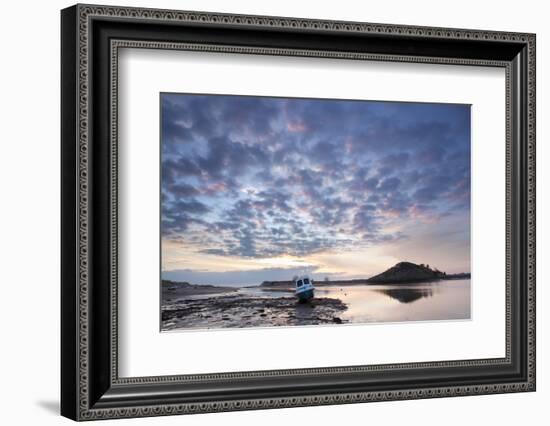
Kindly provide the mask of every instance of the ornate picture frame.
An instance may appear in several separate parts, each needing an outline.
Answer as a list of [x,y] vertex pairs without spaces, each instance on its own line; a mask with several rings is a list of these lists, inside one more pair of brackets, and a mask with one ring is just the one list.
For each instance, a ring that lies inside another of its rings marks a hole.
[[[77,5],[61,11],[62,91],[61,151],[62,231],[61,333],[62,337],[61,414],[74,420],[85,420],[257,409],[531,391],[535,390],[535,34],[268,17],[89,5]],[[119,377],[117,268],[118,252],[117,180],[118,52],[127,47],[142,49],[185,50],[282,56],[499,67],[506,71],[506,239],[506,356],[501,358],[313,368],[145,377]]]

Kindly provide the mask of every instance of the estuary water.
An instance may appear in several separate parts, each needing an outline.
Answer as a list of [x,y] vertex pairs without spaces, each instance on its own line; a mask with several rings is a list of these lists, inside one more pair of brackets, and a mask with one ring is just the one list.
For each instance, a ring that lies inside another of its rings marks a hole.
[[316,290],[319,297],[332,297],[341,299],[349,308],[342,313],[341,318],[351,323],[417,321],[471,319],[471,292],[470,279],[465,280],[456,280],[440,281],[432,283],[388,285],[369,285],[338,287],[321,287]]
[[234,328],[284,326],[322,325],[420,321],[466,320],[471,318],[471,291],[470,279],[465,280],[452,280],[418,284],[380,285],[356,285],[342,286],[318,285],[315,290],[315,297],[310,303],[298,304],[291,290],[270,291],[257,287],[242,288],[226,293],[191,295],[170,298],[164,301],[162,308],[162,330]]

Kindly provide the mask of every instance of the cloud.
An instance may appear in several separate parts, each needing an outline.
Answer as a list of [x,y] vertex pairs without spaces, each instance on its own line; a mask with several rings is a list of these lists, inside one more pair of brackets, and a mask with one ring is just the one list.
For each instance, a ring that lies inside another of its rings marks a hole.
[[383,180],[378,187],[377,186],[378,191],[386,193],[395,191],[399,186],[401,183],[400,179],[396,177],[392,177]]
[[300,122],[288,122],[287,125],[287,130],[291,132],[305,132],[307,129],[306,125],[304,123]]
[[[304,256],[327,250],[343,250],[407,239],[409,232],[402,224],[430,220],[437,226],[437,218],[470,210],[470,108],[464,105],[369,102],[209,95],[163,94],[161,98],[162,130],[162,229],[164,238],[179,241],[190,250],[205,255],[263,258],[285,255]],[[470,235],[466,225],[463,233]]]
[[176,198],[185,198],[197,195],[199,192],[193,185],[184,183],[175,184],[171,185],[167,184],[167,192]]

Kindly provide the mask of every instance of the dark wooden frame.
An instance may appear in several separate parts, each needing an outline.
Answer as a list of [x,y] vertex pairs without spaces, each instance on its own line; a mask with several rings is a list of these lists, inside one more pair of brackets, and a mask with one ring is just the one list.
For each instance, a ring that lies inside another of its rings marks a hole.
[[[62,179],[61,388],[61,413],[75,420],[237,410],[510,392],[535,390],[535,35],[528,34],[298,19],[80,5],[62,10],[61,16]],[[506,68],[507,148],[506,275],[507,350],[505,358],[370,366],[329,367],[314,369],[264,371],[187,376],[119,378],[117,363],[117,171],[116,167],[117,53],[120,47],[207,50],[274,55],[293,55],[350,59],[493,66]]]

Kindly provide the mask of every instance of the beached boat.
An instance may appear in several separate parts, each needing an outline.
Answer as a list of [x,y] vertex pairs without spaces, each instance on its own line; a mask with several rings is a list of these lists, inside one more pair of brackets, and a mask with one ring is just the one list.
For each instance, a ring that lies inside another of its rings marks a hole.
[[314,288],[312,280],[306,276],[298,277],[295,281],[295,294],[297,298],[298,298],[300,302],[306,302],[314,297]]

